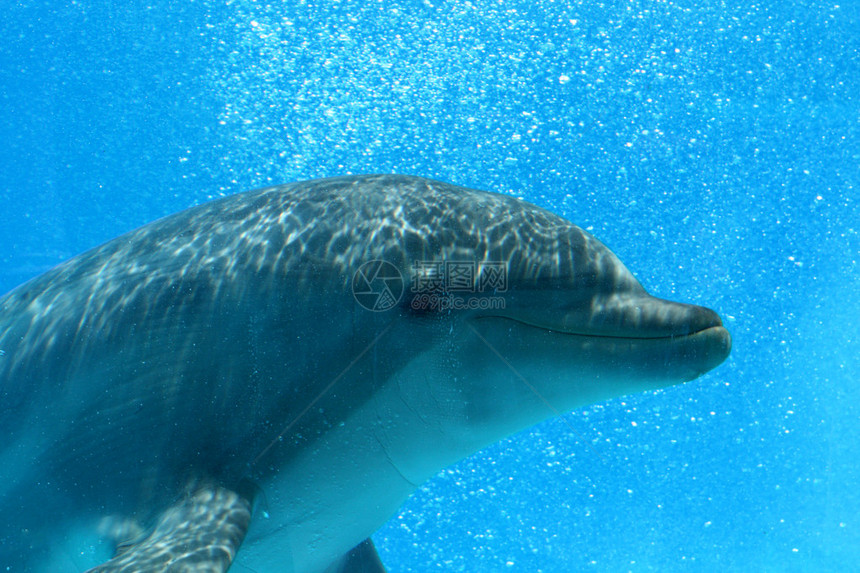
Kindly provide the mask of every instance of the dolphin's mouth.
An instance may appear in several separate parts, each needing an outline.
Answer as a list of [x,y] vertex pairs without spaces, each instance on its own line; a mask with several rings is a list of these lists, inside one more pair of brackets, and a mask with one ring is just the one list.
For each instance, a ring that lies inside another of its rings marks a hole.
[[488,329],[498,333],[504,329],[504,324],[517,325],[524,330],[519,333],[510,333],[524,341],[529,339],[528,331],[538,331],[547,336],[544,340],[556,340],[555,348],[565,348],[563,352],[572,351],[581,355],[585,353],[607,363],[627,364],[632,361],[652,368],[656,371],[678,371],[677,380],[686,381],[694,379],[724,362],[731,352],[732,343],[730,334],[714,312],[716,319],[711,324],[698,328],[677,326],[676,332],[661,335],[654,331],[639,332],[628,329],[620,329],[613,332],[606,329],[598,329],[594,331],[565,329],[509,316],[490,316],[476,317],[475,320],[485,323],[479,328],[484,332]]
[[567,308],[562,307],[522,310],[516,309],[492,315],[484,315],[476,318],[500,318],[514,321],[529,326],[563,334],[597,338],[634,339],[673,339],[696,334],[712,329],[716,332],[728,334],[718,314],[712,310],[705,307],[659,299],[646,294],[635,296],[612,295],[596,297],[585,305],[580,304]]
[[[682,355],[695,366],[696,376],[714,367],[729,357],[731,349],[731,337],[717,313],[704,307],[659,299],[644,293],[632,295],[628,293],[596,297],[587,304],[572,305],[566,308],[559,305],[524,310],[512,309],[475,318],[479,320],[494,318],[550,333],[581,340],[577,345],[597,345],[613,352],[625,348],[648,348],[661,356]],[[493,327],[503,327],[503,321]]]
[[586,329],[570,329],[560,328],[554,325],[542,324],[536,321],[531,321],[503,315],[483,315],[472,320],[478,321],[492,319],[509,321],[533,328],[539,329],[566,336],[575,336],[589,338],[599,338],[629,340],[658,340],[662,339],[675,340],[690,336],[708,334],[710,330],[715,336],[724,334],[730,337],[727,330],[722,324],[722,322],[696,330],[692,330],[685,332],[666,334],[637,333],[636,331],[622,331],[612,332],[604,330],[590,331]]

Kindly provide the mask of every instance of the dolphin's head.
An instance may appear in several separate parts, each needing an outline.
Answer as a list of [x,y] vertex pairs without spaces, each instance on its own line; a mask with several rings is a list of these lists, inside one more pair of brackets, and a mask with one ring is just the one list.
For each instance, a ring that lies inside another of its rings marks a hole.
[[[429,182],[430,190],[407,195],[405,202],[421,201],[403,211],[405,228],[423,230],[420,234],[403,233],[399,263],[410,271],[412,289],[401,304],[418,320],[439,325],[435,351],[425,352],[406,369],[403,377],[414,376],[419,388],[435,388],[432,404],[463,404],[457,415],[444,414],[453,422],[449,433],[474,438],[463,451],[573,408],[635,392],[658,389],[694,379],[723,362],[730,352],[730,336],[716,313],[704,307],[663,300],[649,295],[622,262],[602,243],[569,221],[527,202],[500,195],[468,191]],[[459,283],[450,276],[424,276],[457,271],[457,267],[469,277]],[[420,293],[421,284],[440,286],[435,293]],[[432,308],[432,301],[445,302],[446,308]]]
[[[599,240],[562,217],[514,197],[468,189],[414,177],[383,175],[324,180],[273,192],[275,197],[286,197],[288,214],[270,223],[284,221],[287,246],[278,257],[293,282],[287,290],[328,294],[289,308],[295,325],[326,324],[304,355],[324,347],[331,356],[364,353],[373,366],[355,369],[356,375],[377,377],[375,388],[387,388],[398,397],[379,406],[405,405],[407,410],[379,415],[379,419],[403,420],[415,415],[413,428],[379,437],[403,471],[420,481],[459,457],[537,422],[584,405],[637,392],[662,388],[691,380],[720,364],[730,353],[730,336],[713,310],[664,300],[650,296],[621,261]],[[369,311],[356,294],[356,276],[366,278],[363,292],[378,302],[371,278],[357,273],[365,264],[383,261],[398,270],[379,276],[381,285],[400,273],[402,296],[397,304],[380,312]],[[436,459],[414,449],[415,434],[426,430],[424,441],[446,440],[448,450]]]

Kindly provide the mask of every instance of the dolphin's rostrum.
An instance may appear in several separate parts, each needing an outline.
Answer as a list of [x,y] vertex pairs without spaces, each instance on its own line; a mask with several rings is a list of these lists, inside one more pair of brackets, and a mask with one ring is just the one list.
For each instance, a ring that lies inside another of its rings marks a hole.
[[[420,484],[447,465],[503,437],[557,413],[616,396],[686,382],[717,366],[730,352],[730,339],[717,314],[705,308],[660,300],[648,295],[622,263],[593,236],[554,214],[518,199],[409,176],[346,176],[274,187],[232,196],[166,217],[82,254],[0,298],[0,568],[7,571],[223,571],[236,562],[251,570],[312,573],[384,570],[368,538]],[[375,293],[387,298],[367,307]]]

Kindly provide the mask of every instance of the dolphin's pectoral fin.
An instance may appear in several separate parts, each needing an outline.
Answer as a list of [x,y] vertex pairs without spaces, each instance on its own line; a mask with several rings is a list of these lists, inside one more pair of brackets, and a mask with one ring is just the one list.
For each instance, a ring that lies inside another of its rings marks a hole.
[[387,573],[370,538],[366,539],[343,557],[326,569],[325,573]]
[[169,571],[179,573],[221,573],[228,569],[248,529],[251,516],[251,502],[233,491],[216,487],[208,487],[197,491],[171,507],[163,513],[149,535],[118,545],[116,556],[109,561],[92,569],[87,573],[151,573]]

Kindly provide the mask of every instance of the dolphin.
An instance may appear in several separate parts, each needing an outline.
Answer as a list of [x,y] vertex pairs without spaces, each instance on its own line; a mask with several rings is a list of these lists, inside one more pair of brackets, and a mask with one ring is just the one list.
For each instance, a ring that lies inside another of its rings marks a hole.
[[618,396],[687,382],[718,366],[730,353],[730,337],[717,314],[707,308],[652,298],[612,252],[590,234],[553,213],[516,198],[409,176],[368,174],[282,185],[230,196],[168,216],[80,255],[9,292],[0,303],[0,571],[37,572],[273,571],[303,573],[384,572],[370,537],[420,484],[450,464],[502,438],[559,413]]

